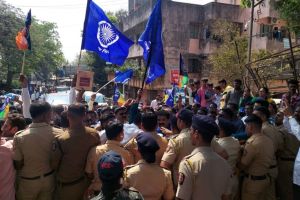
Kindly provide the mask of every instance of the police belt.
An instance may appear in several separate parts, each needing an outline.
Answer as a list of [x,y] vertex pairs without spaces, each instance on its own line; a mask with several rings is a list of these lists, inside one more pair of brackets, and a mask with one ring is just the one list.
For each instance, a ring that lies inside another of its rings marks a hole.
[[280,160],[283,161],[289,161],[294,162],[295,160],[295,158],[282,158],[281,156]]
[[250,179],[253,180],[263,180],[267,179],[267,175],[259,176],[255,176],[247,174],[245,174],[245,177]]
[[54,170],[51,171],[40,176],[32,177],[25,177],[21,176],[22,179],[31,180],[35,180],[45,177],[52,175],[54,172]]
[[57,180],[57,184],[62,187],[65,186],[70,186],[75,185],[79,183],[85,179],[85,177],[83,176],[81,177],[80,178],[70,182],[62,182]]

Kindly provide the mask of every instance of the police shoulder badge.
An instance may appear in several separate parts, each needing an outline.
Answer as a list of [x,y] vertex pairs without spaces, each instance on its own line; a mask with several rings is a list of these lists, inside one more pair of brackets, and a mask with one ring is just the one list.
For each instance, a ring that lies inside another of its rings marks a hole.
[[183,184],[185,179],[185,175],[183,173],[179,173],[179,175],[178,184],[181,185]]

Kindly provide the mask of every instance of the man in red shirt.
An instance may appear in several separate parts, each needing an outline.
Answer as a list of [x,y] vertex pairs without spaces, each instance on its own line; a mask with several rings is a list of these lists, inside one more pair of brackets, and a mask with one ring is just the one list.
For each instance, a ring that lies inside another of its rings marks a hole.
[[201,80],[202,84],[200,88],[197,93],[199,97],[200,101],[201,108],[202,107],[206,107],[206,102],[205,95],[207,88],[208,79],[205,78]]

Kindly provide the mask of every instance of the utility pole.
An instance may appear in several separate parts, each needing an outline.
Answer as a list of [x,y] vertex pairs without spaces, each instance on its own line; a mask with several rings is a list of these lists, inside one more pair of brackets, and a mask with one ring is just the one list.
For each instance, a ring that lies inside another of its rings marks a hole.
[[251,0],[251,10],[250,27],[249,31],[248,46],[248,57],[247,61],[248,61],[247,65],[248,65],[247,67],[245,79],[245,84],[248,86],[250,86],[249,74],[250,75],[254,76],[254,81],[257,87],[259,87],[259,84],[255,77],[254,72],[253,73],[251,65],[252,53],[252,47],[253,33],[254,15],[255,7],[260,5],[264,0],[260,0],[259,2],[255,4],[255,0]]
[[251,55],[252,48],[252,44],[253,32],[254,16],[255,4],[254,6],[255,1],[254,3],[255,0],[251,0],[251,11],[250,26],[249,32],[248,45],[248,58],[247,60],[249,64],[251,62],[252,54]]
[[293,75],[295,80],[298,80],[298,76],[297,72],[295,59],[294,54],[292,43],[291,34],[290,28],[288,31],[288,36],[290,48],[291,58],[291,64],[290,62],[291,67],[293,70]]

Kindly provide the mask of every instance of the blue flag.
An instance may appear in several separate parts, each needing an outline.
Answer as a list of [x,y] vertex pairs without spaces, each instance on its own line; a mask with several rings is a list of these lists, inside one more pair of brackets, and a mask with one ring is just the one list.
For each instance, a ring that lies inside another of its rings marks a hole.
[[31,9],[30,9],[27,15],[25,22],[25,26],[27,31],[25,36],[27,40],[28,45],[28,49],[31,50],[31,42],[30,33],[29,29],[30,31],[31,21]]
[[132,78],[133,74],[133,70],[131,69],[129,69],[123,72],[119,71],[116,71],[115,75],[116,79],[115,78],[115,83],[120,83],[125,84],[128,80]]
[[172,90],[168,97],[166,101],[166,105],[170,106],[171,107],[175,106],[174,105],[174,100],[176,92],[175,86],[173,86]]
[[146,62],[148,66],[147,76],[146,80],[146,84],[148,84],[152,82],[159,77],[165,74],[165,69],[164,56],[162,38],[162,23],[161,4],[161,0],[158,0],[151,14],[147,24],[145,30],[141,36],[138,41],[141,46],[143,47],[144,51],[143,55]]
[[119,65],[123,65],[129,53],[129,49],[134,43],[120,32],[117,29],[111,22],[105,14],[103,10],[91,0],[88,0],[88,3],[86,13],[81,49],[84,49],[95,52],[104,60],[111,63]]
[[121,94],[116,84],[114,90],[113,102],[116,102],[114,103],[118,102],[119,98],[120,98]]

